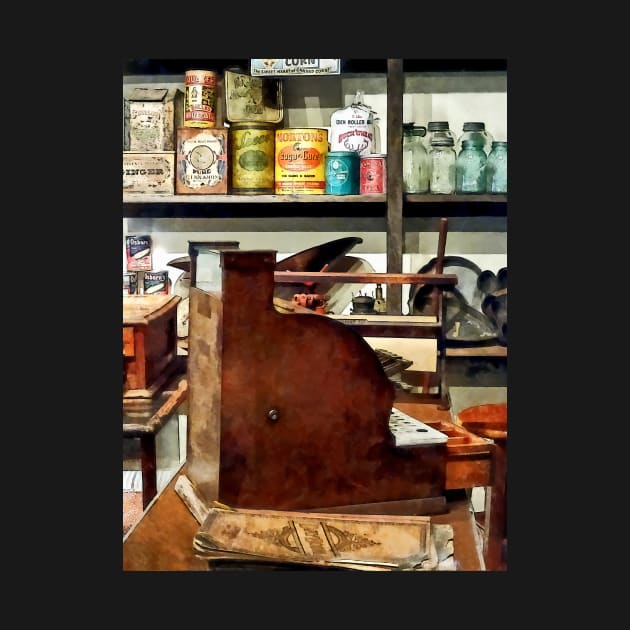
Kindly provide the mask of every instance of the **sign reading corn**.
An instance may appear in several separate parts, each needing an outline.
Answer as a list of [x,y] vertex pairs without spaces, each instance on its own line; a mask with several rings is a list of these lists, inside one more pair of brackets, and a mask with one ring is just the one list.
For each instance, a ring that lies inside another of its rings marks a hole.
[[251,59],[250,68],[250,72],[251,76],[279,76],[302,75],[331,75],[340,74],[340,59],[309,59]]

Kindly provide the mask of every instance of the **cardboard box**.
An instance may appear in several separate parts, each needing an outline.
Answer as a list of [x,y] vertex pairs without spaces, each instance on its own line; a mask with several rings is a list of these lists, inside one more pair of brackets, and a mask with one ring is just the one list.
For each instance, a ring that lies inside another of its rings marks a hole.
[[123,92],[124,104],[123,151],[149,152],[162,151],[175,151],[176,129],[183,124],[184,94],[181,90],[174,88],[128,88]]
[[175,153],[171,151],[166,151],[147,153],[123,151],[123,192],[140,193],[149,193],[174,194],[175,168]]
[[200,128],[180,127],[177,132],[177,159],[175,183],[175,190],[177,194],[226,194],[228,185],[228,162],[227,158],[228,142],[228,128]]

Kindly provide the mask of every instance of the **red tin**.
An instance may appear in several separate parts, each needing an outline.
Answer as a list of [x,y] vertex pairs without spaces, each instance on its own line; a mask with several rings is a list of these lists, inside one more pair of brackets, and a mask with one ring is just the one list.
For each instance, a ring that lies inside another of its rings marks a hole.
[[360,177],[359,181],[360,187],[359,194],[380,194],[386,192],[386,154],[370,154],[360,158]]

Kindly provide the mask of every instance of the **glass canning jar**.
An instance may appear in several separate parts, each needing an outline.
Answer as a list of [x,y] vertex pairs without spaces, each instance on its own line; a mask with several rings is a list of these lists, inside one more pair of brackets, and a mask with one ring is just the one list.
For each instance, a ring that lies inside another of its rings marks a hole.
[[487,160],[486,167],[486,191],[489,193],[498,194],[507,193],[507,141],[493,141],[492,148]]
[[429,153],[431,171],[430,184],[430,192],[436,194],[451,194],[455,192],[456,178],[455,170],[456,160],[456,154],[454,148],[454,141],[452,137],[442,135],[434,137],[431,143],[431,149]]
[[422,139],[426,133],[426,127],[422,126],[417,126],[412,123],[403,124],[402,152],[403,150],[403,192],[408,193],[425,193],[429,191],[430,171],[430,164],[428,154]]
[[486,190],[486,167],[487,157],[483,149],[483,144],[470,140],[464,140],[462,144],[462,151],[457,155],[456,166],[456,193],[484,193]]
[[457,137],[450,129],[448,121],[430,121],[427,125],[427,132],[424,140],[427,151],[430,151],[433,139],[438,138],[446,138],[444,137],[452,138],[454,146],[457,141]]
[[463,147],[463,140],[470,140],[482,143],[486,157],[490,152],[492,143],[494,139],[492,135],[486,130],[484,122],[463,122],[463,131],[457,140],[455,148],[457,156]]

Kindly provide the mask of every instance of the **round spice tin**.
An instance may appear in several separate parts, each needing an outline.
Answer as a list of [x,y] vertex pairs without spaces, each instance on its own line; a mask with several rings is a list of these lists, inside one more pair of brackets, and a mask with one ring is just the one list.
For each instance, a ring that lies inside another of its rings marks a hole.
[[185,127],[206,128],[214,127],[216,123],[216,93],[217,73],[209,70],[187,70],[185,74],[184,124]]
[[326,183],[325,190],[326,194],[344,195],[353,194],[359,194],[359,172],[360,160],[359,153],[355,151],[336,151],[327,153],[326,160]]
[[386,192],[386,183],[387,179],[386,170],[386,154],[369,154],[360,158],[360,194],[380,194]]
[[229,131],[229,145],[231,149],[231,156],[232,192],[236,194],[274,194],[275,148],[275,125],[271,123],[251,122],[231,123]]

